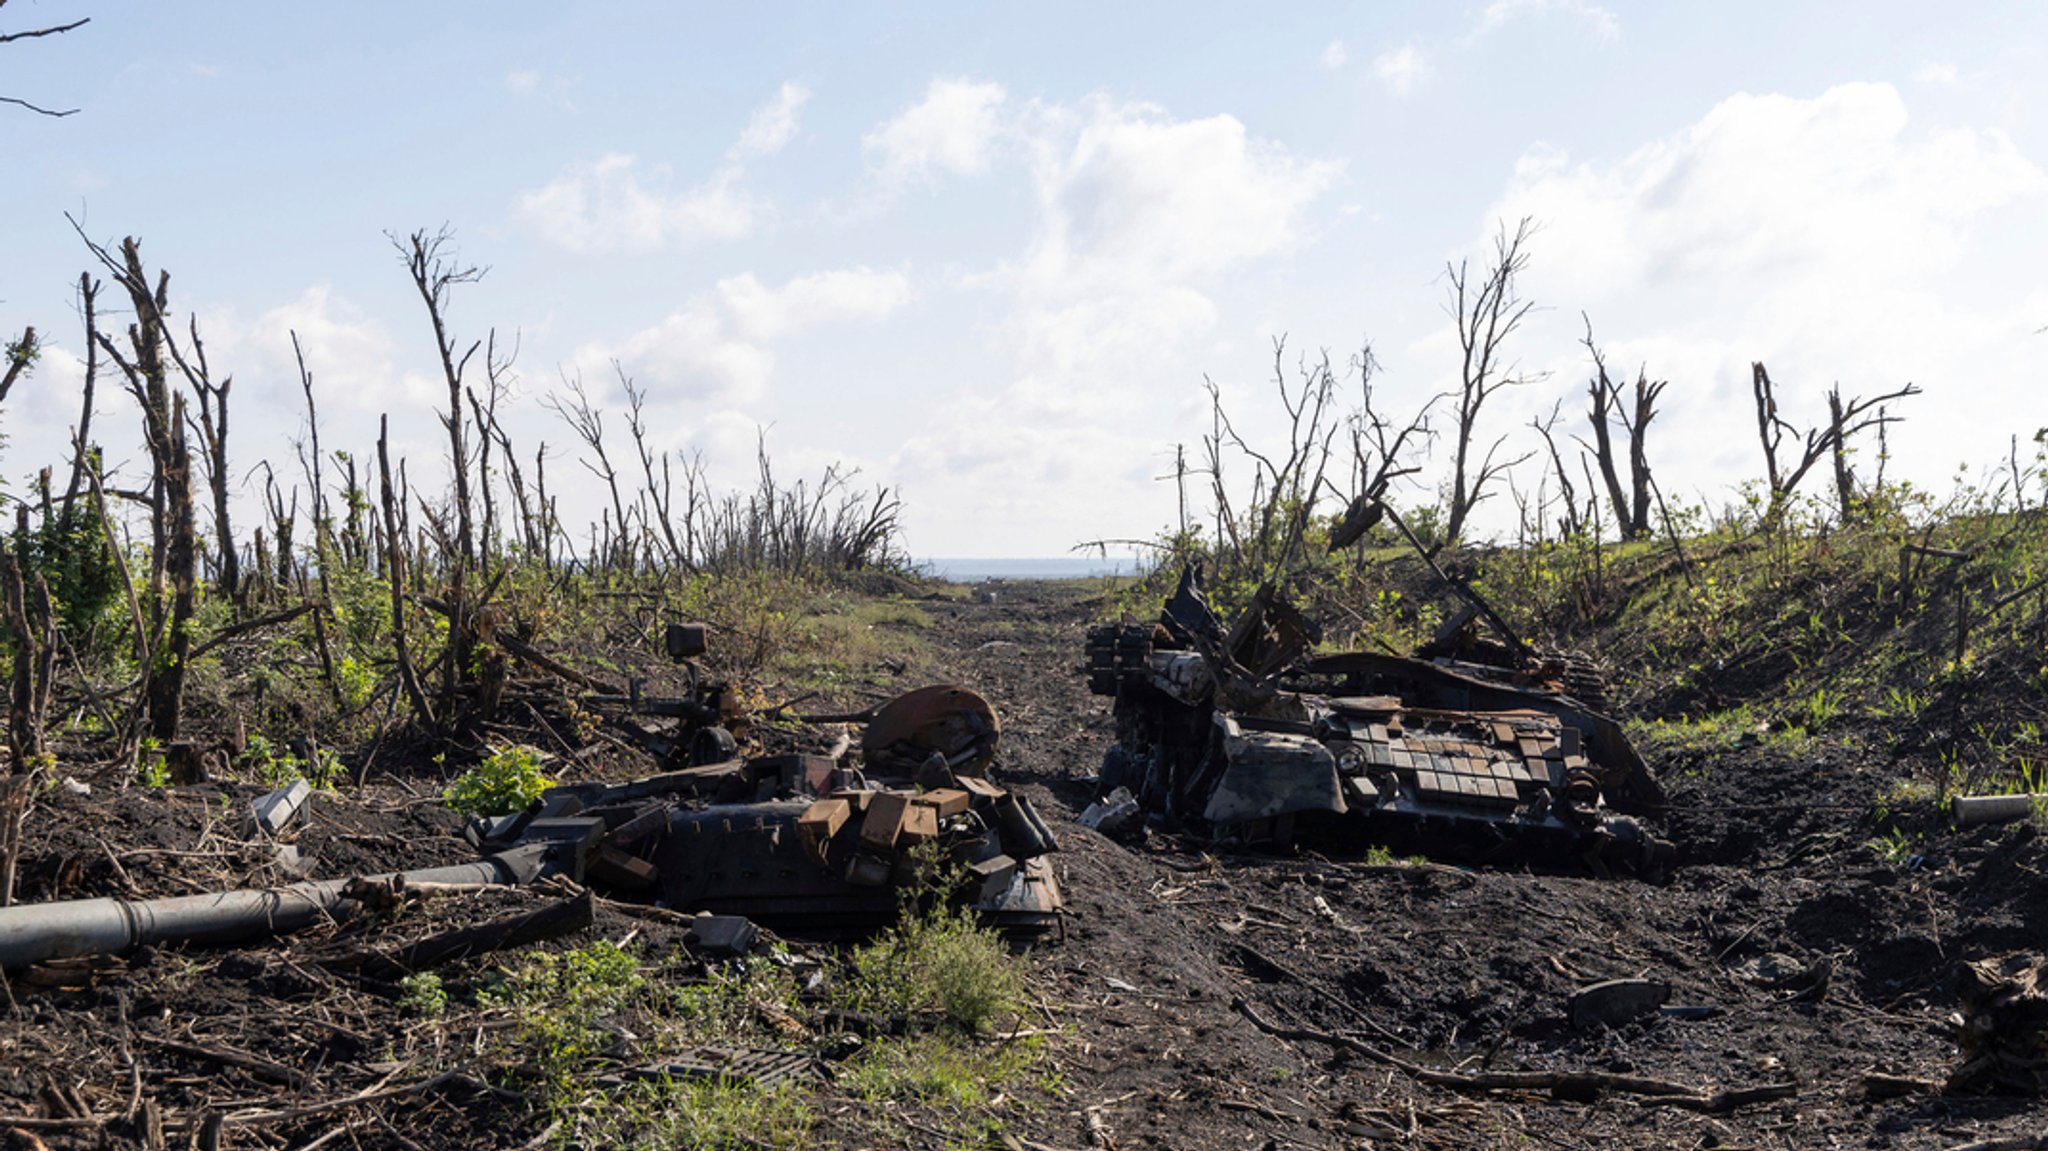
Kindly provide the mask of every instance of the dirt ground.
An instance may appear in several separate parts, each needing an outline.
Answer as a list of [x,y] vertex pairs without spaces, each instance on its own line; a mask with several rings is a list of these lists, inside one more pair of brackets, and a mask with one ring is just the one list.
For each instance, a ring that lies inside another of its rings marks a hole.
[[[1962,961],[2044,946],[2048,851],[2028,826],[1939,834],[1911,859],[1891,861],[1870,847],[1872,803],[1893,770],[1846,740],[1793,757],[1761,746],[1658,764],[1674,805],[1659,832],[1679,845],[1683,863],[1665,883],[1367,862],[1363,852],[1241,855],[1163,836],[1118,843],[1075,824],[1112,733],[1105,700],[1089,695],[1080,672],[1083,634],[1098,610],[1080,585],[1008,583],[992,599],[930,600],[932,661],[901,676],[968,683],[993,700],[1005,724],[997,778],[1028,795],[1062,837],[1057,867],[1070,912],[1062,938],[1034,951],[1035,989],[1064,1029],[1049,1042],[1062,1089],[1014,1115],[1014,1146],[1190,1149],[1414,1147],[1948,1148],[1992,1136],[2037,1136],[2048,1128],[2039,1099],[1868,1095],[1866,1073],[1939,1078],[1954,1065],[1952,981]],[[21,1146],[134,1146],[142,1112],[160,1110],[170,1147],[204,1140],[195,1115],[270,1111],[226,1133],[234,1146],[520,1147],[542,1134],[537,1126],[505,1130],[492,1084],[404,1094],[447,1039],[392,1010],[390,986],[324,961],[363,944],[354,927],[246,949],[148,952],[13,981],[0,1008],[0,1129]],[[101,780],[89,798],[58,790],[40,798],[24,832],[20,899],[171,895],[284,879],[266,849],[242,840],[236,818],[252,789],[112,790]],[[321,801],[297,840],[321,877],[475,858],[427,786],[375,780],[361,792]],[[1791,1095],[1710,1115],[1615,1093],[1570,1100],[1539,1089],[1469,1093],[1424,1084],[1360,1051],[1269,1035],[1251,1017],[1283,1030],[1329,1033],[1432,1069],[1608,1073],[1673,1081],[1706,1092],[1793,1083]],[[1652,1016],[1614,1030],[1569,1026],[1565,1000],[1586,983],[1631,975],[1664,979],[1699,1018]],[[594,931],[672,949],[683,931],[674,918],[602,905]],[[827,1115],[818,1145],[943,1147],[942,1135],[905,1127],[887,1142]],[[474,918],[548,898],[545,893],[507,892],[479,899]],[[331,1102],[385,1091],[374,1108]]]

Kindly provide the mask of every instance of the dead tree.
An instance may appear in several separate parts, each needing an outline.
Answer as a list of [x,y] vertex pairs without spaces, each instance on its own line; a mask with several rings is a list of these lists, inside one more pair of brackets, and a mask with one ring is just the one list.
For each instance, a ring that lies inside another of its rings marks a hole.
[[89,448],[99,360],[99,349],[92,335],[96,328],[96,304],[101,285],[89,272],[82,272],[79,284],[79,298],[87,335],[85,342],[86,357],[82,382],[81,411],[79,422],[73,433],[72,466],[61,508],[60,515],[66,524],[70,524],[76,500],[85,483],[85,472],[92,455]]
[[[91,336],[122,374],[143,415],[145,439],[152,463],[152,592],[153,666],[144,669],[144,694],[151,736],[168,745],[178,734],[197,594],[197,548],[190,452],[186,434],[187,419],[184,396],[170,392],[167,367],[173,361],[195,388],[207,377],[180,353],[168,322],[168,272],[160,272],[153,288],[141,261],[138,241],[124,238],[118,262],[104,247],[86,239],[87,246],[128,294],[136,317],[127,330],[128,356],[105,333],[95,330]],[[165,602],[166,580],[169,585],[168,606]]]
[[189,330],[197,371],[186,375],[199,403],[199,418],[195,423],[200,433],[207,478],[213,503],[213,515],[219,551],[219,586],[231,602],[240,603],[240,577],[239,558],[231,523],[228,456],[229,438],[229,396],[233,381],[231,375],[216,385],[212,383],[196,318],[190,318]]
[[487,334],[485,353],[486,394],[480,399],[474,389],[465,389],[478,433],[478,455],[482,517],[479,545],[479,560],[487,565],[496,551],[502,531],[498,524],[497,505],[493,481],[492,452],[497,440],[493,430],[501,431],[497,419],[498,405],[510,394],[513,383],[512,369],[518,353],[517,340],[509,352],[500,356],[494,330]]
[[[0,584],[4,584],[5,618],[14,643],[8,738],[13,773],[27,773],[44,759],[46,716],[52,692],[57,644],[56,618],[46,580],[41,571],[25,571],[15,548],[0,547]],[[17,541],[26,540],[28,533],[26,505],[17,505]]]
[[566,423],[591,451],[592,457],[580,461],[586,469],[606,484],[612,505],[607,526],[616,523],[617,537],[607,531],[598,562],[613,568],[628,568],[631,564],[630,519],[622,498],[617,470],[610,462],[605,445],[602,412],[591,400],[580,377],[570,378],[564,375],[564,384],[569,396],[565,399],[561,392],[551,392],[543,402]]
[[460,353],[447,327],[446,316],[452,287],[479,281],[486,271],[482,267],[461,265],[447,249],[453,234],[445,228],[431,235],[424,230],[414,231],[403,242],[392,236],[429,316],[449,398],[449,408],[440,417],[450,441],[451,488],[456,524],[457,572],[476,560],[470,479],[468,425],[463,402],[463,378],[468,362],[483,343],[476,340]]
[[39,357],[41,349],[36,329],[29,325],[18,340],[8,344],[4,350],[5,371],[0,376],[0,402],[4,402],[15,383],[29,373]]
[[[90,22],[89,16],[64,24],[13,32],[0,33],[0,45],[62,34],[76,29]],[[67,117],[76,113],[78,109],[54,109],[43,107],[19,97],[0,96],[0,104],[8,104],[23,108],[34,113],[55,118]],[[4,7],[6,0],[0,0],[0,7]]]
[[[1855,477],[1847,462],[1849,442],[1864,431],[1897,422],[1884,406],[1889,402],[1920,394],[1920,389],[1913,383],[1872,398],[1853,397],[1843,401],[1838,384],[1829,391],[1830,415],[1828,425],[1801,431],[1780,415],[1774,385],[1763,362],[1752,363],[1753,395],[1761,445],[1764,453],[1769,496],[1763,523],[1768,530],[1780,526],[1790,499],[1813,466],[1826,457],[1835,463],[1838,507],[1844,523],[1856,517]],[[1795,455],[1781,456],[1784,436],[1789,431],[1799,444]]]
[[1453,545],[1462,540],[1470,512],[1489,495],[1488,488],[1502,473],[1527,459],[1527,454],[1505,462],[1495,457],[1507,437],[1498,437],[1475,458],[1475,440],[1485,402],[1502,389],[1532,382],[1536,377],[1521,374],[1517,365],[1504,359],[1507,342],[1536,305],[1518,295],[1517,279],[1529,260],[1525,245],[1535,229],[1532,219],[1524,217],[1511,235],[1502,224],[1494,242],[1494,253],[1483,273],[1475,280],[1466,261],[1445,265],[1449,288],[1446,307],[1454,319],[1462,356],[1459,381],[1452,395],[1454,424],[1452,470],[1446,508],[1445,543]]
[[434,712],[423,689],[412,658],[407,632],[407,533],[402,513],[404,502],[393,485],[388,448],[388,415],[380,418],[378,457],[381,502],[386,529],[385,574],[390,591],[393,646],[401,685],[418,718],[430,727],[434,722]]
[[[1622,385],[1610,379],[1603,354],[1595,342],[1589,319],[1583,316],[1587,332],[1581,343],[1587,348],[1596,369],[1587,386],[1591,403],[1588,418],[1594,437],[1592,448],[1622,540],[1635,540],[1648,536],[1652,477],[1647,460],[1646,433],[1655,415],[1657,403],[1669,381],[1647,381],[1646,369],[1639,367],[1628,404],[1624,402]],[[1629,483],[1625,490],[1620,477],[1612,433],[1613,424],[1618,421],[1627,439]]]
[[[1335,409],[1335,376],[1326,353],[1314,364],[1303,358],[1296,366],[1297,383],[1290,385],[1284,361],[1285,339],[1274,340],[1274,384],[1279,406],[1288,419],[1284,454],[1257,450],[1240,434],[1225,409],[1217,384],[1204,381],[1211,400],[1212,432],[1204,438],[1205,461],[1216,509],[1218,565],[1228,561],[1240,574],[1263,580],[1275,575],[1300,556],[1315,508],[1325,489],[1328,469],[1342,424]],[[1249,459],[1254,473],[1249,498],[1241,505],[1234,503],[1225,476],[1225,449]]]
[[483,345],[477,340],[459,352],[445,321],[453,287],[479,281],[485,272],[481,267],[460,264],[448,249],[453,234],[445,228],[437,232],[414,231],[404,241],[392,236],[429,316],[448,394],[448,408],[440,417],[449,438],[453,524],[452,539],[443,534],[450,627],[443,665],[443,715],[452,721],[457,709],[458,684],[469,674],[473,607],[469,600],[469,581],[477,563],[470,474],[469,417],[465,414],[463,377],[470,360]]
[[[1531,426],[1543,439],[1555,474],[1564,510],[1559,523],[1560,536],[1567,540],[1577,536],[1586,528],[1588,521],[1578,501],[1576,488],[1554,438],[1555,425],[1560,417],[1562,400],[1558,400],[1548,418],[1531,420]],[[1597,504],[1597,495],[1588,492],[1588,503]],[[1544,509],[1544,500],[1538,510],[1539,528]]]
[[1330,551],[1337,551],[1359,540],[1384,517],[1386,495],[1393,481],[1419,472],[1419,467],[1403,463],[1411,449],[1434,438],[1428,419],[1432,410],[1448,393],[1431,396],[1407,423],[1397,428],[1377,403],[1374,382],[1379,364],[1368,342],[1350,364],[1360,379],[1360,404],[1347,418],[1352,449],[1355,495],[1331,535]]
[[667,561],[673,568],[684,568],[688,562],[676,532],[673,516],[673,488],[669,457],[665,453],[660,456],[660,475],[657,481],[654,455],[648,445],[644,411],[645,389],[636,387],[618,362],[613,363],[627,397],[627,424],[642,467],[646,501],[651,511],[646,517],[659,529]]

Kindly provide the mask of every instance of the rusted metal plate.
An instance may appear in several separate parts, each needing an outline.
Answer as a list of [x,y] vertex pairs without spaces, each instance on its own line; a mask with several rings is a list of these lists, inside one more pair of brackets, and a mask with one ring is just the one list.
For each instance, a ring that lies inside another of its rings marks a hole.
[[994,754],[1000,738],[1000,723],[990,703],[977,693],[960,685],[940,684],[916,690],[894,698],[877,711],[862,735],[863,756],[870,765],[901,764],[913,770],[935,752],[944,757],[955,774],[981,775]]

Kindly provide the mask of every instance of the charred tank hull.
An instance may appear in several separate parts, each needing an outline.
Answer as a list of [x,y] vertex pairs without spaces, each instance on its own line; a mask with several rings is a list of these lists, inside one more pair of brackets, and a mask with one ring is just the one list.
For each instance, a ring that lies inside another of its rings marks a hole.
[[1659,874],[1675,854],[1634,819],[1662,811],[1664,794],[1615,721],[1569,696],[1487,678],[1469,668],[1371,652],[1301,658],[1306,643],[1252,619],[1226,633],[1193,617],[1184,603],[1156,624],[1101,626],[1088,636],[1090,688],[1113,699],[1118,743],[1105,758],[1102,789],[1127,788],[1155,824],[1250,843],[1308,836],[1332,847],[1364,850],[1373,846],[1465,862],[1529,862],[1588,867],[1597,873]]

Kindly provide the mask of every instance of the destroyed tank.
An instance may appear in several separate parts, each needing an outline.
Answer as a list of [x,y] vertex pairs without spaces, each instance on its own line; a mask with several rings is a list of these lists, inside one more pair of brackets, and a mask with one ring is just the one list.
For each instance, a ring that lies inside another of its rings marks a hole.
[[[0,908],[0,971],[82,956],[123,953],[145,945],[240,943],[346,918],[356,912],[360,890],[412,884],[524,884],[559,876],[624,900],[648,901],[707,920],[750,921],[792,937],[839,938],[869,935],[894,923],[917,888],[955,879],[946,895],[1013,939],[1034,939],[1058,928],[1063,897],[1047,855],[1059,849],[1055,836],[1025,798],[985,778],[1000,741],[1000,720],[986,699],[964,686],[942,683],[903,694],[876,708],[837,719],[865,724],[858,760],[846,740],[830,754],[740,755],[733,727],[749,719],[725,685],[707,681],[691,659],[705,651],[702,625],[675,624],[666,633],[667,653],[687,670],[688,692],[680,697],[649,696],[636,678],[623,691],[588,693],[580,701],[659,761],[663,771],[624,783],[582,782],[552,787],[520,813],[471,817],[464,834],[483,858],[468,864],[141,901],[102,898]],[[251,810],[251,836],[276,837],[312,794],[302,783],[258,799]]]
[[1124,787],[1153,825],[1245,843],[1287,843],[1300,836],[1339,850],[1373,846],[1460,862],[1549,864],[1655,877],[1669,868],[1675,852],[1631,817],[1657,815],[1666,803],[1662,789],[1615,721],[1566,691],[1565,684],[1516,670],[1443,657],[1437,660],[1368,652],[1310,655],[1320,630],[1268,585],[1227,632],[1202,595],[1198,568],[1189,567],[1156,623],[1103,625],[1087,633],[1087,675],[1092,692],[1113,698],[1118,741],[1106,756],[1099,784],[1104,795]]

